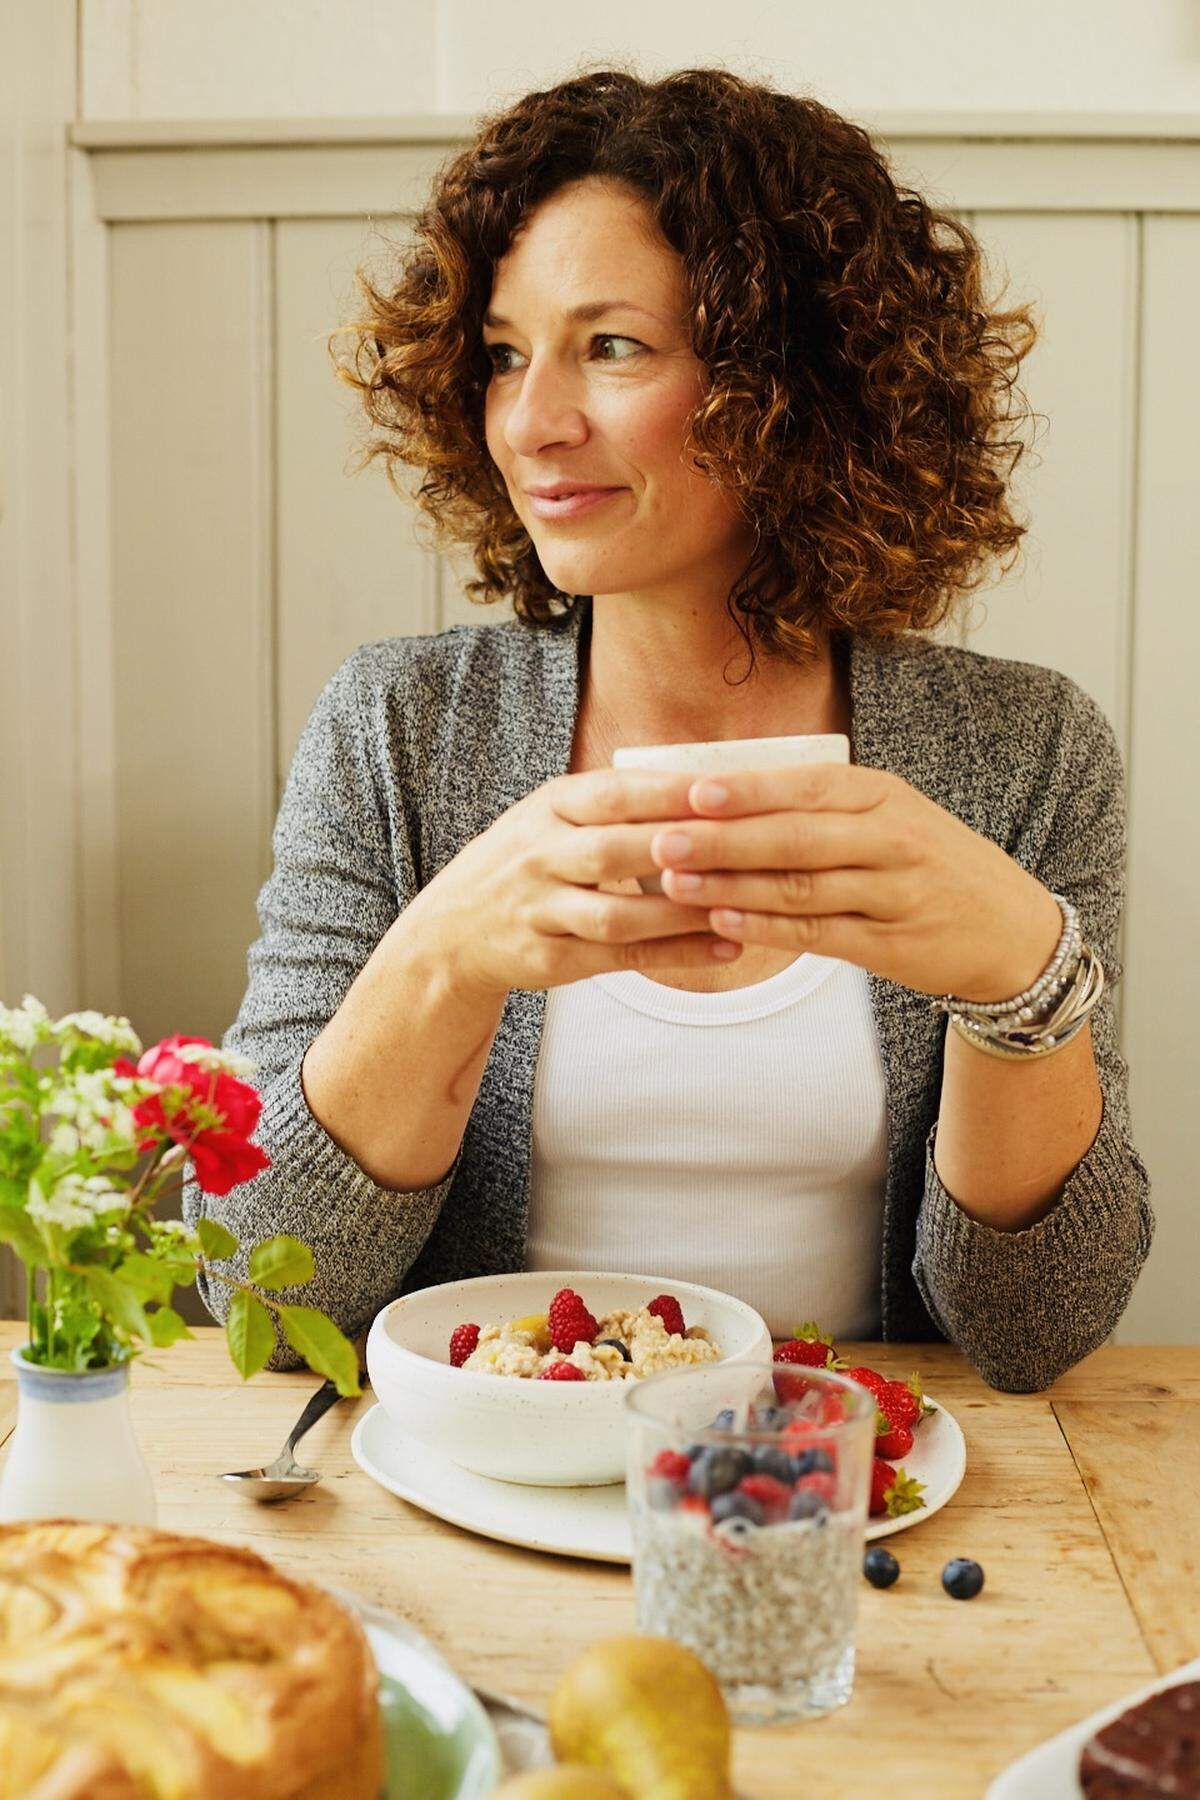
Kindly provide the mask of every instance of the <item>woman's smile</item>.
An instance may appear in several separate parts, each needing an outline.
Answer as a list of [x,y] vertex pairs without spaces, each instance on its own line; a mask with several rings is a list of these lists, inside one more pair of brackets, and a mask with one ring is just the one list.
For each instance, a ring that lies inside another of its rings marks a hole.
[[590,512],[600,504],[628,490],[618,488],[595,489],[554,498],[532,495],[528,496],[531,508],[536,517],[548,520],[559,520],[572,519],[582,514]]

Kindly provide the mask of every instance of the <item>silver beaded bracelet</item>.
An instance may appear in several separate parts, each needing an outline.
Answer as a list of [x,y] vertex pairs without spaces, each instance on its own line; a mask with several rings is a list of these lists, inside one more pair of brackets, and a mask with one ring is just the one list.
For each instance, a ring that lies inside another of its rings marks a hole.
[[999,1002],[976,1002],[949,995],[931,1000],[932,1009],[946,1011],[959,1035],[986,1053],[1010,1059],[1044,1056],[1064,1047],[1081,1029],[1102,995],[1105,975],[1100,960],[1082,938],[1076,909],[1064,896],[1054,895],[1065,920],[1062,935],[1047,968],[1034,984],[1021,994]]

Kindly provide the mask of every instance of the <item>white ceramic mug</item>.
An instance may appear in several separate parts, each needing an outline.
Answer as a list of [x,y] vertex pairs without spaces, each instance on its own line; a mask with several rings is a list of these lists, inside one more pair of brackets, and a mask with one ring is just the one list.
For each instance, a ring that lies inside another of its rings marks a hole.
[[[621,747],[613,751],[613,767],[672,771],[709,775],[753,769],[791,767],[811,763],[850,763],[850,741],[846,734],[814,734]],[[662,893],[661,878],[657,875],[637,877],[643,893]]]

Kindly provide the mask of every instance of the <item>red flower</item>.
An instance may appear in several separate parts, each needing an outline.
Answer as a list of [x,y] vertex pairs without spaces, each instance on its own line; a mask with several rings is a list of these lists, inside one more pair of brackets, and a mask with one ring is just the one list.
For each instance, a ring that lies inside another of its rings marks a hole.
[[[149,1133],[139,1144],[141,1150],[151,1149],[165,1137],[185,1146],[193,1161],[197,1182],[205,1192],[222,1195],[270,1166],[270,1159],[260,1147],[249,1140],[261,1114],[262,1099],[252,1086],[223,1071],[208,1070],[177,1055],[180,1048],[191,1044],[213,1049],[209,1040],[175,1033],[144,1051],[136,1066],[121,1057],[113,1065],[116,1074],[152,1080],[164,1088],[182,1089],[184,1097],[153,1095],[134,1106],[135,1121]],[[201,1124],[200,1107],[212,1108],[220,1117],[220,1124]]]

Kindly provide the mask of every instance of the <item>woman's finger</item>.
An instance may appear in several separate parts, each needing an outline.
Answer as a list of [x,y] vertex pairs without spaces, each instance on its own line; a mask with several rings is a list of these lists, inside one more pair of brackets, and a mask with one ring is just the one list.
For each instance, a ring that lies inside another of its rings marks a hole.
[[652,834],[650,849],[657,867],[696,870],[775,870],[784,869],[881,868],[892,860],[891,834],[882,832],[875,814],[780,812],[718,822],[693,818],[683,826],[663,826]]
[[741,944],[750,944],[797,953],[808,952],[857,963],[870,968],[871,932],[880,929],[875,922],[860,915],[846,913],[793,916],[747,912],[734,912],[717,908],[707,915],[715,932]]
[[536,929],[548,935],[572,935],[585,941],[610,945],[705,932],[710,937],[709,929],[693,909],[656,896],[636,897],[597,892],[564,884],[553,892],[541,914],[535,921]]
[[852,912],[880,919],[901,918],[904,908],[900,884],[885,871],[853,869],[820,870],[790,869],[752,873],[693,873],[672,868],[663,871],[663,892],[684,904],[705,909],[728,908],[763,914],[796,915]]
[[554,778],[544,789],[553,810],[560,818],[577,825],[606,825],[643,820],[687,819],[691,813],[687,795],[696,778],[694,774],[659,771],[599,769]]

